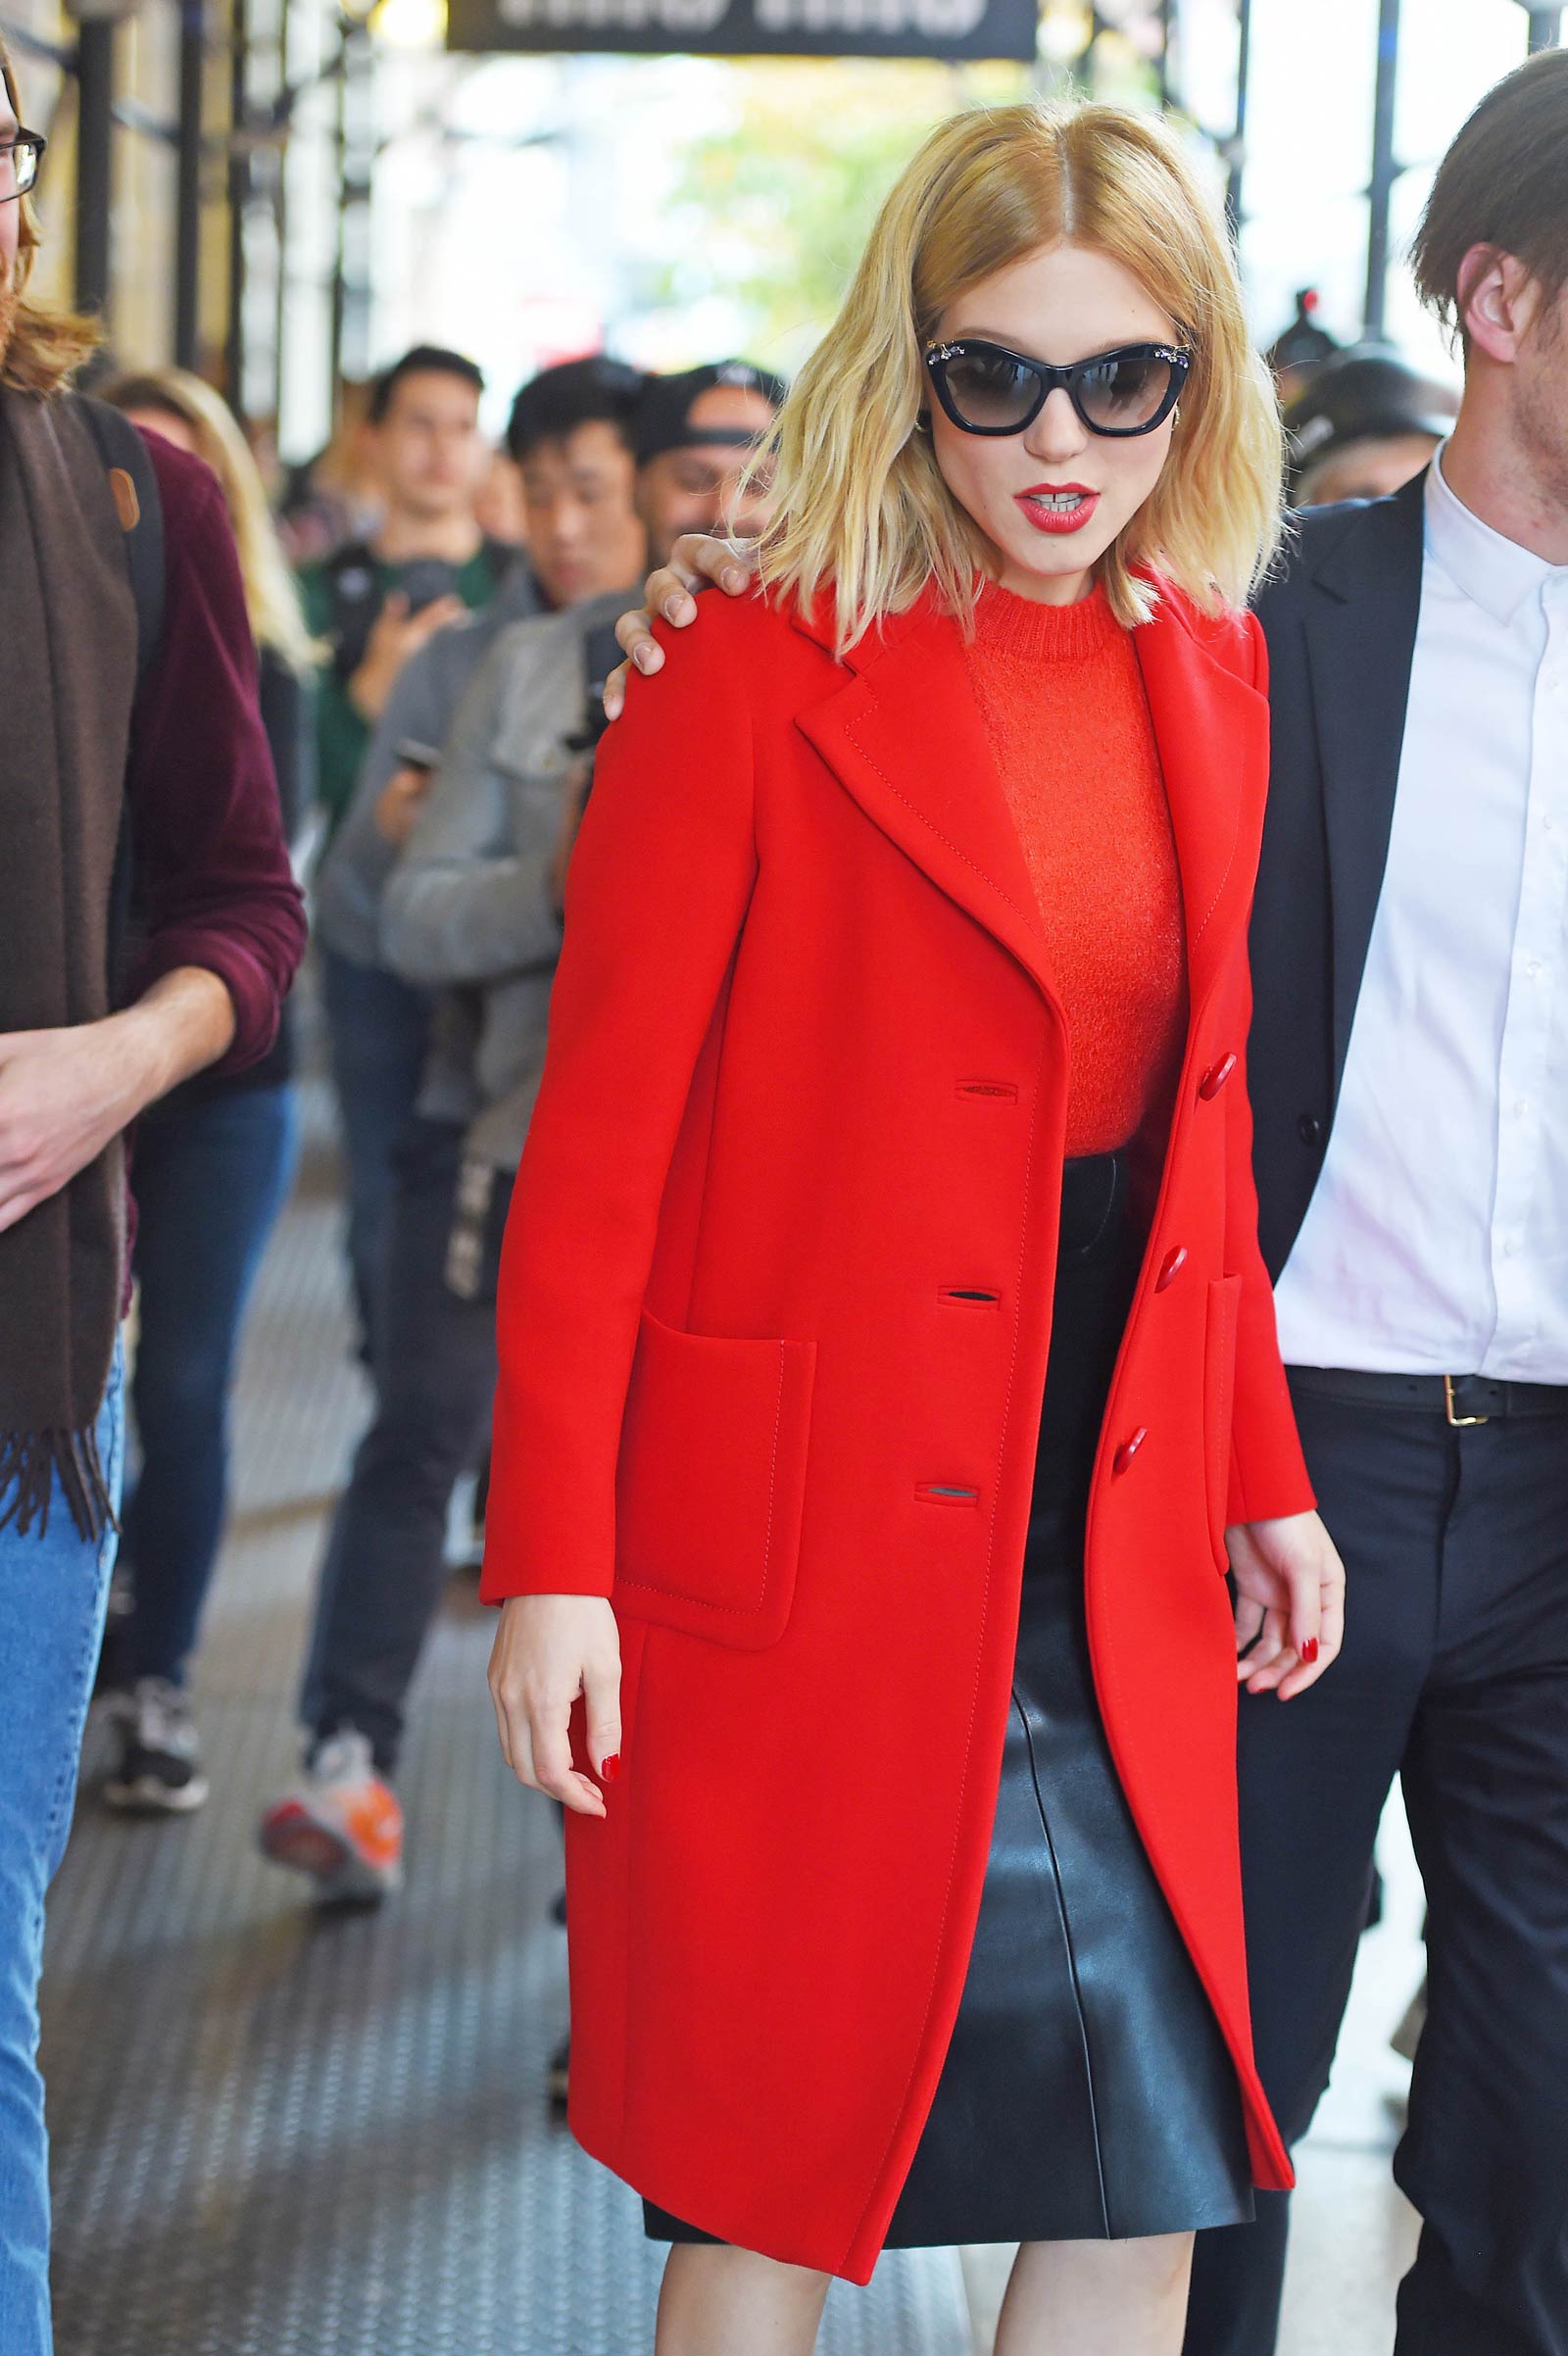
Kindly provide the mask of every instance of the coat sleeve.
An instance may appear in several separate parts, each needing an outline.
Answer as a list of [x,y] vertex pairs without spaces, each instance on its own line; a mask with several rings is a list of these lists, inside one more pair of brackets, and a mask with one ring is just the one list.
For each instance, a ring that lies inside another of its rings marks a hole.
[[[1257,1241],[1257,1203],[1252,1162],[1252,1127],[1245,1045],[1250,1029],[1252,999],[1245,937],[1238,946],[1234,995],[1238,1065],[1226,1090],[1226,1267],[1242,1278],[1232,1433],[1232,1462],[1226,1525],[1310,1510],[1316,1502],[1297,1433],[1294,1411],[1280,1354],[1272,1292]],[[1267,693],[1267,654],[1256,616],[1247,616],[1254,687]]]
[[489,1602],[531,1592],[609,1595],[613,1583],[615,1471],[625,1402],[662,1197],[693,1076],[743,926],[756,872],[752,726],[731,611],[715,611],[654,680],[632,679],[625,713],[606,737],[568,876],[563,951],[554,985],[543,1079],[511,1206],[498,1298],[499,1379],[482,1595]]
[[257,658],[233,534],[216,479],[202,463],[149,435],[165,521],[166,592],[162,639],[135,699],[126,773],[140,947],[125,985],[128,1004],[172,970],[191,966],[211,971],[226,988],[234,1013],[233,1041],[210,1073],[227,1076],[260,1061],[275,1041],[281,1006],[304,952],[307,922],[280,818],[277,787],[259,702]]
[[[1286,1515],[1310,1509],[1316,1502],[1297,1434],[1294,1412],[1279,1349],[1272,1291],[1257,1241],[1257,1207],[1251,1155],[1252,1127],[1244,1050],[1238,1049],[1239,1064],[1226,1089],[1226,1265],[1242,1278],[1232,1429],[1232,1464],[1226,1525]],[[1237,954],[1244,962],[1236,984],[1237,1039],[1245,1040],[1252,1007],[1244,947]]]

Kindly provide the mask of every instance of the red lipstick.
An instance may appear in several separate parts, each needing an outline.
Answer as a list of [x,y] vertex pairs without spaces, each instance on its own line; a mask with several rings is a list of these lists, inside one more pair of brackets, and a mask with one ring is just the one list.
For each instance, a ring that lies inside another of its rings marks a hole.
[[1100,493],[1085,484],[1041,484],[1014,496],[1016,506],[1033,528],[1049,534],[1067,534],[1082,529],[1092,517],[1100,502]]

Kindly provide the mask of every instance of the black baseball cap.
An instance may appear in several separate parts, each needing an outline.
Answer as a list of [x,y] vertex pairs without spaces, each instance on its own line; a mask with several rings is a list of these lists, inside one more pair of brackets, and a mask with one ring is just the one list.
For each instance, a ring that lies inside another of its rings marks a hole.
[[1367,345],[1348,349],[1325,364],[1285,413],[1293,475],[1353,443],[1426,433],[1441,441],[1450,431],[1457,409],[1457,396],[1447,386],[1419,372],[1391,346]]
[[704,394],[722,386],[760,393],[776,413],[789,389],[784,379],[744,360],[731,360],[671,374],[651,376],[644,390],[636,420],[636,457],[639,466],[667,451],[704,445],[750,446],[756,437],[743,429],[691,423],[691,411]]

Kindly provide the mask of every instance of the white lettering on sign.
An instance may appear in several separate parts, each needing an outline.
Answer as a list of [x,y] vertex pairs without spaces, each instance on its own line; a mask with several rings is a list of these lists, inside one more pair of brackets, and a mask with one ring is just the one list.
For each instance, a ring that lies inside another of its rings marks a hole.
[[986,17],[987,0],[756,0],[757,23],[767,31],[780,34],[832,33],[896,37],[912,33],[933,44],[962,40],[977,31]]
[[660,30],[674,34],[711,34],[728,14],[732,0],[499,0],[498,14],[504,24],[516,27],[569,31],[575,28],[612,28],[631,31]]
[[[755,0],[750,20],[764,33],[792,37],[828,36],[914,37],[933,46],[961,42],[973,35],[985,22],[988,0]],[[713,35],[731,12],[732,0],[496,0],[501,22],[514,28],[567,32],[579,28],[692,36]]]

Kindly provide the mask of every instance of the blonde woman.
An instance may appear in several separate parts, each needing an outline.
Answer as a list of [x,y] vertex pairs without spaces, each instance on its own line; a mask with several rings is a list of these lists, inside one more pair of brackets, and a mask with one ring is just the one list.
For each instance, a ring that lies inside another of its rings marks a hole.
[[[141,1460],[122,1514],[122,1576],[104,1658],[103,1682],[114,1690],[115,1752],[103,1790],[111,1807],[142,1813],[184,1813],[202,1804],[208,1789],[187,1692],[188,1669],[226,1517],[228,1398],[245,1308],[267,1240],[293,1176],[297,1135],[291,1028],[286,1007],[277,1044],[240,1077],[200,1078],[163,1100],[138,1125],[135,1152],[138,1221],[133,1261],[139,1296],[139,1336],[130,1392]],[[219,396],[193,374],[172,370],[112,380],[99,395],[144,428],[203,461],[218,478],[237,545],[247,611],[259,654],[261,709],[278,783],[285,833],[292,838],[309,804],[309,684],[314,654],[293,581],[277,542],[258,469],[236,422]]]
[[565,1803],[574,2035],[570,2117],[581,2142],[644,2194],[647,2230],[673,2242],[660,2310],[660,2356],[806,2356],[833,2275],[864,2282],[884,2245],[1020,2241],[997,2344],[1004,2356],[1168,2356],[1180,2346],[1194,2229],[1240,2221],[1291,2173],[1251,2055],[1237,1860],[1234,1630],[1225,1567],[1265,1610],[1280,1693],[1308,1688],[1339,1649],[1344,1577],[1309,1493],[1278,1353],[1249,1164],[1246,925],[1262,816],[1267,736],[1259,636],[1242,609],[1277,533],[1281,435],[1222,236],[1174,141],[1142,116],[1029,106],[957,118],[932,134],[889,197],[840,315],[780,416],[762,594],[717,607],[657,683],[636,684],[602,759],[571,871],[549,1051],[508,1239],[485,1594],[503,1606],[490,1678],[504,1751],[520,1779]]

